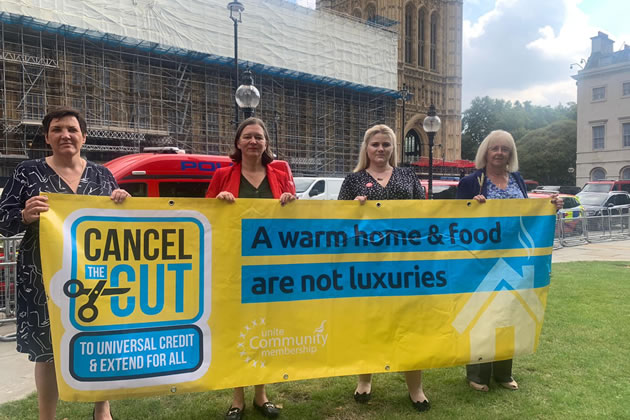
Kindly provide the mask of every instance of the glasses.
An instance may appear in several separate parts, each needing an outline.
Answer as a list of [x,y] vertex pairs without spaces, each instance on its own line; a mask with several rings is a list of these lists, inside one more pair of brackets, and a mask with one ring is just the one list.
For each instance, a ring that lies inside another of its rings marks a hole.
[[492,152],[496,152],[500,151],[504,153],[509,153],[511,152],[511,148],[507,146],[498,146],[496,145],[491,147],[488,149]]
[[247,134],[244,136],[240,137],[239,141],[248,142],[252,140],[254,140],[259,143],[265,141],[265,137],[261,136],[256,136]]

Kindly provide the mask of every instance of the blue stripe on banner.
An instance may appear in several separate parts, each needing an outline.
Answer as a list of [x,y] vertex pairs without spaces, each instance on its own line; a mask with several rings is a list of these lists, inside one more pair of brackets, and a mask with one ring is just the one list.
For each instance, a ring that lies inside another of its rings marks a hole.
[[501,290],[520,290],[544,287],[549,284],[549,275],[551,264],[551,255],[540,256],[476,259],[404,261],[356,262],[242,266],[241,303],[253,303],[341,298],[396,296],[418,296],[455,294]]
[[[552,247],[553,243],[555,215],[543,216],[474,218],[442,219],[429,218],[405,219],[242,219],[242,256],[304,255],[323,254],[406,252],[515,249],[530,248]],[[530,243],[532,238],[542,238],[539,243]]]

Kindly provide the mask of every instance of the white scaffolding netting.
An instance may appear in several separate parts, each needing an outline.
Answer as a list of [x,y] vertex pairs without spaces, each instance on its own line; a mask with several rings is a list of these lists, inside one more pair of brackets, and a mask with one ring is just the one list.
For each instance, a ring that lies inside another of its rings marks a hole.
[[[397,33],[340,17],[332,14],[303,7],[281,0],[244,0],[243,23],[238,25],[239,59],[261,64],[378,88],[397,90]],[[183,49],[225,57],[233,57],[233,24],[229,17],[226,0],[1,0],[0,11],[66,25],[103,34],[111,34]]]

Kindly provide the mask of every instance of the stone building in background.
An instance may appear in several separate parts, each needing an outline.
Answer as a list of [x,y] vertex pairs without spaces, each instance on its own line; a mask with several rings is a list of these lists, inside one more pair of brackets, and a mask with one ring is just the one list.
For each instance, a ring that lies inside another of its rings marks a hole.
[[613,51],[613,42],[606,33],[599,32],[592,40],[592,51],[584,67],[573,77],[577,82],[577,155],[576,182],[579,187],[591,180],[614,179],[630,179],[630,47],[626,45],[619,51]]
[[[41,119],[50,108],[61,105],[72,106],[84,112],[88,121],[88,140],[82,150],[88,159],[102,163],[124,154],[137,152],[148,146],[176,146],[190,153],[227,154],[231,147],[234,130],[234,31],[225,0],[186,1],[170,0],[116,2],[111,6],[99,0],[40,0],[36,3],[19,0],[0,1],[0,177],[7,177],[21,160],[45,156],[48,152],[41,130]],[[364,131],[375,123],[396,124],[397,78],[396,71],[397,33],[384,25],[367,25],[330,13],[301,7],[283,0],[260,1],[243,1],[245,8],[238,29],[240,73],[249,65],[262,98],[256,112],[269,126],[272,150],[291,165],[294,174],[344,175],[353,169]]]
[[[462,85],[462,0],[318,0],[317,8],[338,11],[368,24],[385,25],[398,29],[398,63],[397,74],[399,91],[406,87],[412,95],[405,103],[404,130],[404,162],[410,162],[428,156],[428,138],[421,125],[431,104],[435,105],[438,115],[442,121],[442,127],[435,137],[434,157],[451,161],[461,158],[461,107]],[[397,113],[397,135],[401,138],[403,119],[403,102],[399,99]]]

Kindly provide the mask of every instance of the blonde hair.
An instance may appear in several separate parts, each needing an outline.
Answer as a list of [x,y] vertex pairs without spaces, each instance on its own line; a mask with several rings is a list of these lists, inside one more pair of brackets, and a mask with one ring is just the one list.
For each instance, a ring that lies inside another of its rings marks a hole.
[[477,151],[475,159],[475,165],[477,169],[482,169],[486,167],[487,163],[487,152],[492,146],[498,143],[506,143],[511,149],[506,169],[509,172],[517,172],[519,167],[517,152],[515,142],[512,136],[509,132],[502,130],[494,130],[487,135],[481,143]]
[[369,167],[370,163],[367,154],[367,146],[369,142],[375,135],[380,134],[386,135],[391,141],[393,149],[388,163],[393,167],[397,167],[397,151],[396,136],[393,130],[389,126],[382,124],[371,126],[365,133],[360,149],[358,163],[352,172],[359,172]]

